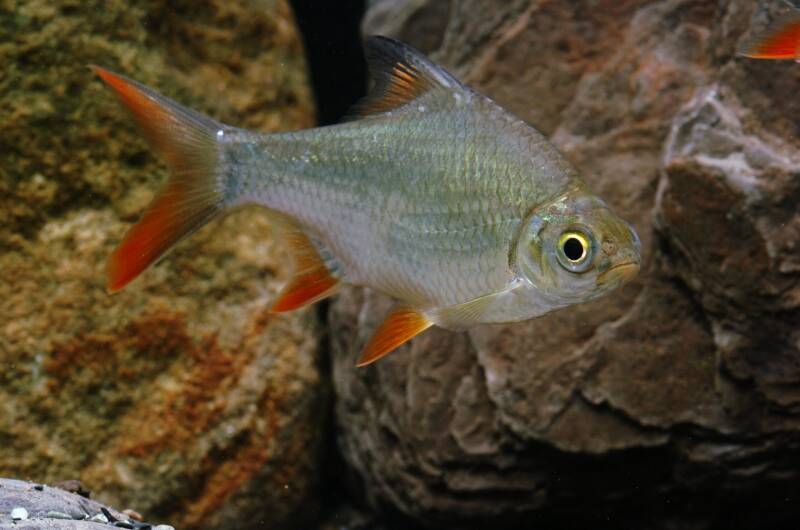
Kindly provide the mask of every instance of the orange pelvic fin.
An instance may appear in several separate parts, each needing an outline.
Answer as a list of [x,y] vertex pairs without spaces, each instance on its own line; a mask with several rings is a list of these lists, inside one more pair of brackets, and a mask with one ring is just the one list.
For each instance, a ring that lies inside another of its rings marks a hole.
[[278,313],[298,309],[316,302],[333,295],[338,289],[340,285],[339,280],[334,277],[325,261],[320,255],[319,246],[314,244],[307,235],[298,229],[293,229],[286,238],[294,262],[295,272],[291,281],[284,287],[271,308],[271,312]]
[[159,153],[172,169],[172,176],[165,188],[150,205],[137,223],[128,231],[119,247],[110,256],[107,266],[107,290],[112,293],[120,290],[149,266],[163,256],[178,242],[222,212],[222,194],[217,188],[218,134],[224,134],[225,126],[209,118],[176,103],[135,81],[96,66],[91,66],[92,70],[115,91],[118,98],[132,114],[155,151]]
[[374,362],[383,357],[415,336],[421,333],[434,324],[422,312],[407,306],[398,306],[383,322],[365,347],[360,358],[357,363],[358,368]]
[[740,47],[738,53],[746,57],[764,59],[798,59],[798,45],[800,45],[800,11],[793,10],[778,18],[764,31],[746,40]]

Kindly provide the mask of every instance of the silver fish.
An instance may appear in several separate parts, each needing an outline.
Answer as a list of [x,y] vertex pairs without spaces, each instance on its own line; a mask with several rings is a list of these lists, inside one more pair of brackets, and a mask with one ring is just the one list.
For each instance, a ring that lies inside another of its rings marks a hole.
[[180,105],[134,81],[98,67],[92,67],[129,108],[153,146],[173,169],[173,177],[108,260],[108,288],[111,293],[122,288],[183,238],[212,219],[241,204],[257,204],[269,209],[287,230],[287,241],[294,255],[296,272],[271,309],[276,312],[296,309],[334,294],[342,284],[369,286],[400,301],[365,348],[358,365],[371,363],[432,325],[461,331],[477,324],[521,321],[600,296],[630,280],[640,267],[640,242],[633,228],[586,188],[575,170],[540,133],[462,83],[409,46],[381,36],[368,39],[365,49],[375,87],[350,120],[338,125],[280,134],[260,134],[225,125]]

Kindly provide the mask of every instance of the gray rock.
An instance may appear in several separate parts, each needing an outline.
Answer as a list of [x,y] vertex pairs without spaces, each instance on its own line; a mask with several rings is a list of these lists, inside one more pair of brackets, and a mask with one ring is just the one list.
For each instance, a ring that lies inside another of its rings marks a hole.
[[441,43],[450,8],[449,1],[411,0],[372,0],[362,22],[362,26],[364,35],[379,35],[390,36],[406,42],[414,42],[419,49],[428,52],[438,49]]
[[[578,167],[590,185],[636,225],[644,242],[646,263],[637,281],[612,296],[521,324],[477,328],[464,335],[434,329],[365,371],[352,368],[358,353],[392,303],[377,293],[351,289],[331,306],[339,447],[370,504],[430,527],[520,527],[755,528],[792,524],[799,515],[800,471],[796,464],[800,449],[800,98],[800,70],[790,63],[752,61],[735,57],[736,44],[787,8],[778,2],[679,0],[646,1],[544,2],[466,0],[450,3],[440,44],[432,54],[468,83],[543,130]],[[438,2],[386,1],[382,9],[418,13]],[[385,28],[376,6],[364,25],[368,34]],[[415,37],[408,18],[399,18],[391,35]]]
[[[101,511],[104,507],[114,517],[120,520],[127,519],[122,513],[86,498],[57,488],[18,480],[0,478],[0,529],[40,529],[44,528],[58,530],[98,530],[109,527],[99,523],[109,521]],[[19,512],[24,512],[24,517],[19,517]],[[99,521],[98,516],[102,517],[106,521]]]

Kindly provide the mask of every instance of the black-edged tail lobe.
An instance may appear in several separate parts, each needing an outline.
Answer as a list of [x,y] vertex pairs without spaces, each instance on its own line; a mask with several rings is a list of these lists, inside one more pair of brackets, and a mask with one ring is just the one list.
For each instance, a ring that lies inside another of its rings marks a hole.
[[176,103],[135,81],[96,66],[91,66],[92,70],[115,91],[118,98],[133,115],[154,150],[160,154],[172,169],[172,175],[166,186],[149,206],[141,218],[127,233],[122,242],[112,254],[107,262],[107,290],[112,293],[120,290],[165,254],[178,242],[195,231],[222,212],[222,197],[216,179],[220,145],[216,136],[225,130],[225,126],[209,118]]

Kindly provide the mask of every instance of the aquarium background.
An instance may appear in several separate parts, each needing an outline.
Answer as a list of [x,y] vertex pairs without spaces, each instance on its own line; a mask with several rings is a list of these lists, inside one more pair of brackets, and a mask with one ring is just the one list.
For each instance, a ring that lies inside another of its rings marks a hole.
[[[77,478],[94,499],[180,529],[247,529],[588,528],[663,529],[796,528],[800,501],[800,64],[737,58],[737,44],[791,8],[780,0],[384,0],[361,2],[251,0],[43,2],[0,0],[0,354],[0,476],[50,484]],[[296,313],[269,315],[268,306],[292,271],[263,211],[243,209],[202,229],[124,291],[111,297],[104,292],[104,260],[165,180],[167,173],[110,92],[85,67],[91,63],[119,71],[222,121],[268,133],[336,122],[367,89],[360,38],[371,33],[396,37],[421,49],[468,84],[541,130],[577,166],[588,184],[639,230],[646,262],[636,281],[610,296],[521,324],[480,327],[462,335],[433,329],[373,366],[355,369],[359,351],[393,303],[375,292],[350,287],[332,301]],[[60,528],[93,528],[96,524],[74,521]],[[0,526],[8,514],[0,487]]]

